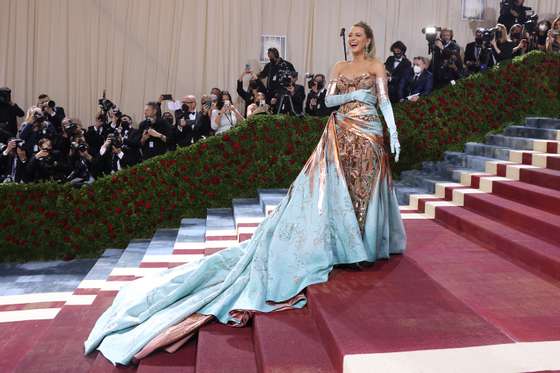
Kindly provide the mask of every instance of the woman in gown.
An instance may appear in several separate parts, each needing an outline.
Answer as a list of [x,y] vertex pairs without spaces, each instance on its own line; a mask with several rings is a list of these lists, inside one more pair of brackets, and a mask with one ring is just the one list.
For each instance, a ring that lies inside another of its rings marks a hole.
[[326,102],[329,107],[340,105],[339,110],[331,115],[317,147],[275,211],[260,224],[252,239],[196,261],[132,282],[121,289],[113,303],[98,320],[85,343],[85,354],[97,349],[114,364],[128,364],[144,357],[160,347],[173,353],[204,324],[215,318],[221,323],[237,326],[244,326],[255,312],[270,312],[303,307],[307,301],[302,291],[309,285],[325,282],[334,265],[374,261],[405,251],[406,237],[392,183],[388,156],[384,147],[382,127],[375,104],[379,106],[389,130],[391,151],[397,160],[400,151],[394,118],[387,92],[386,74],[382,62],[374,58],[373,32],[367,24],[360,22],[351,29],[348,42],[353,55],[352,62],[339,62],[334,67]]

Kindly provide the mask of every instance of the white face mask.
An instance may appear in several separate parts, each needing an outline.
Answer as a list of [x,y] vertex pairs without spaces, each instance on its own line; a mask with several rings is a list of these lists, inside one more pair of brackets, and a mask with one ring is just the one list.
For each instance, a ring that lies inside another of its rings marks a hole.
[[421,67],[417,65],[414,65],[413,68],[413,70],[415,74],[419,74],[423,71]]

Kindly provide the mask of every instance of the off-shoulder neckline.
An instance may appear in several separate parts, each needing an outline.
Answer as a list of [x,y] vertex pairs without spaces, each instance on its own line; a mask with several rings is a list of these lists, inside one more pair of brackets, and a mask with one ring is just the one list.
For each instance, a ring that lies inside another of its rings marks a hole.
[[354,80],[360,79],[365,77],[372,76],[369,72],[368,73],[364,73],[355,77],[350,77],[346,75],[342,74],[339,74],[338,79],[342,78],[353,81]]

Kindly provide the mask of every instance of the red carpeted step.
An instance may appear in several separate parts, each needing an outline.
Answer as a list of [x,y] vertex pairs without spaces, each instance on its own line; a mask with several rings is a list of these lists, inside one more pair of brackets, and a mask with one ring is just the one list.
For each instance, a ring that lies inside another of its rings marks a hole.
[[12,372],[16,367],[19,360],[23,358],[27,352],[31,350],[37,341],[46,331],[52,322],[52,320],[30,320],[28,321],[23,321],[4,323],[0,323],[0,372]]
[[257,314],[254,319],[254,334],[259,372],[312,372],[321,373],[334,372],[334,368],[326,351],[320,333],[308,308],[299,310],[290,310],[267,314]]
[[520,178],[520,181],[526,182],[530,184],[536,185],[557,190],[560,190],[560,171],[546,168],[529,168],[525,169],[521,169],[519,174]]
[[511,182],[507,181],[494,181],[492,185],[492,193],[523,204],[555,214],[560,215],[560,191],[551,189],[522,182],[516,181]]
[[435,211],[435,219],[462,235],[470,238],[522,265],[529,269],[548,275],[556,279],[560,279],[560,247],[524,233],[464,208],[456,207],[438,207]]
[[17,366],[16,371],[24,373],[37,372],[45,373],[50,372],[56,373],[71,372],[88,372],[95,361],[96,353],[85,356],[83,343],[89,334],[98,317],[109,307],[112,302],[116,292],[100,292],[93,304],[85,306],[64,306],[46,331],[37,341],[35,345],[23,358]]
[[256,373],[257,369],[255,357],[255,350],[253,340],[253,331],[251,327],[237,328],[221,324],[217,322],[213,322],[203,328],[199,331],[196,361],[196,372],[199,373]]
[[[556,281],[548,281],[527,271],[513,263],[431,220],[405,220],[405,226],[409,237],[406,256],[414,260],[421,269],[477,313],[517,341],[529,342],[533,341],[560,340],[560,283]],[[431,237],[430,241],[421,237]]]
[[162,372],[167,373],[195,373],[195,367],[197,344],[196,338],[192,338],[187,343],[174,353],[170,353],[163,351],[157,351],[140,361],[138,369],[138,373],[158,373]]
[[[474,312],[420,269],[413,261],[405,256],[394,256],[388,261],[379,261],[369,268],[359,271],[337,269],[332,272],[328,282],[309,287],[307,292],[310,308],[323,338],[323,342],[326,347],[336,369],[341,372],[344,355],[349,354],[404,351],[425,349],[462,347],[488,344],[511,343],[511,339],[505,335]],[[418,237],[418,239],[433,240],[433,237]]]
[[540,239],[545,240],[557,245],[560,245],[560,216],[553,214],[492,194],[466,194],[464,197],[464,207],[472,211],[534,236]]

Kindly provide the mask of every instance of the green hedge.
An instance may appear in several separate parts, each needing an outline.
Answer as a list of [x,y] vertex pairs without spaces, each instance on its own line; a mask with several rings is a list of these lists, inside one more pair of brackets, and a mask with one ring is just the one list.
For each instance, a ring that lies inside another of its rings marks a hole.
[[[256,188],[287,187],[295,178],[316,144],[324,127],[325,118],[298,118],[279,116],[256,117],[221,136],[213,137],[188,148],[183,148],[98,180],[91,186],[76,190],[70,186],[50,183],[0,186],[0,194],[3,205],[0,211],[0,261],[16,261],[97,256],[106,247],[125,247],[131,239],[151,236],[157,227],[177,226],[181,217],[205,217],[206,208],[229,206],[232,198],[256,196]],[[535,52],[515,60],[511,63],[483,74],[470,77],[417,102],[396,105],[395,109],[402,148],[401,160],[394,168],[395,172],[417,166],[421,161],[439,159],[445,150],[482,137],[487,132],[498,129],[506,123],[519,120],[528,115],[556,116],[560,114],[560,56]]]

